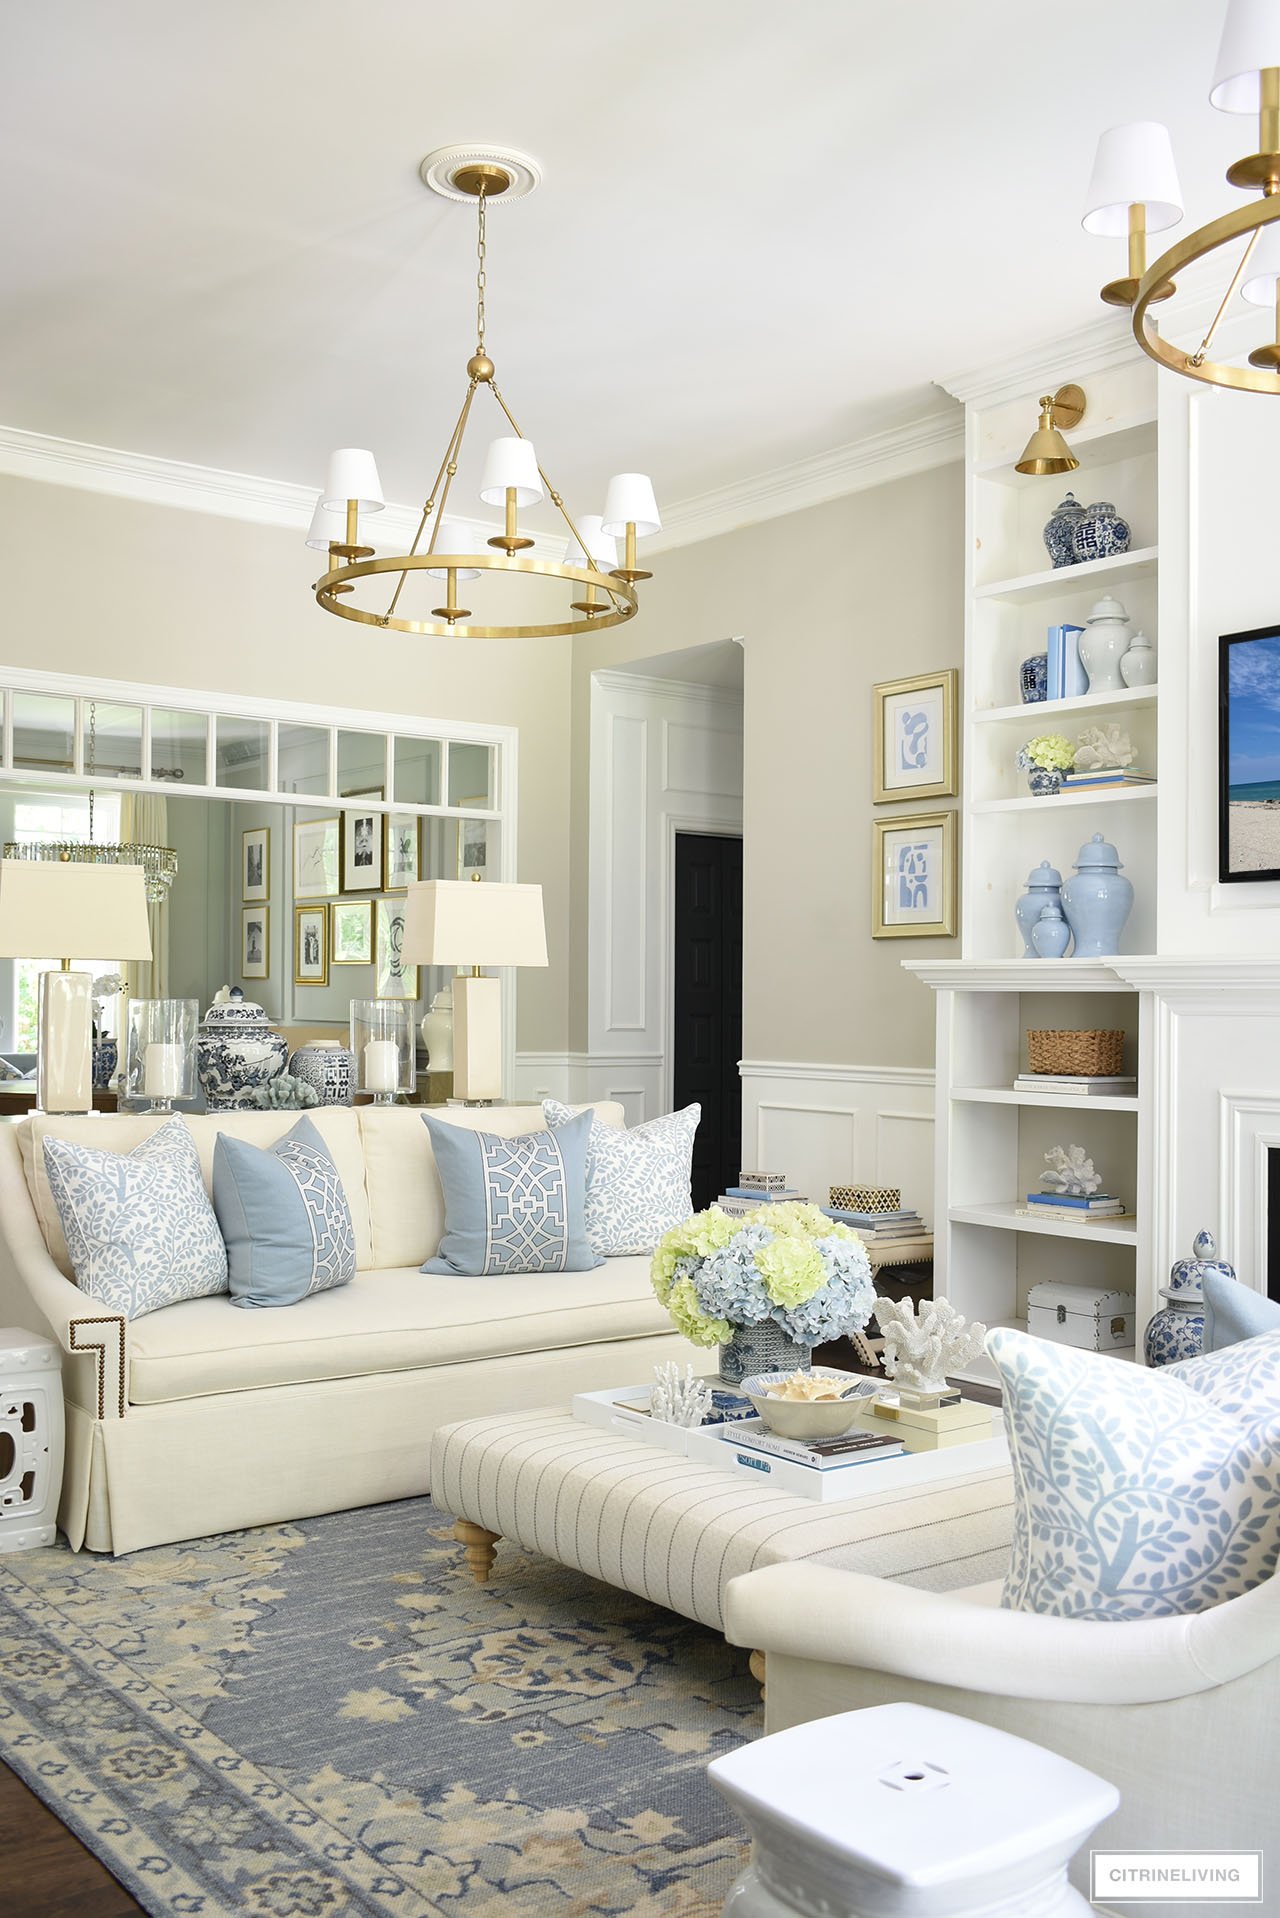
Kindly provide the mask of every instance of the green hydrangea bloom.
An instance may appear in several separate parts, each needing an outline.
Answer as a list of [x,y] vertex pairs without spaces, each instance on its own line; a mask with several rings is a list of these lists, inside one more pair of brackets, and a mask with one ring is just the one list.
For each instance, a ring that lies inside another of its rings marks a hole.
[[727,1343],[732,1336],[733,1328],[727,1321],[709,1318],[700,1309],[692,1280],[686,1276],[678,1280],[671,1288],[666,1304],[676,1329],[695,1345],[708,1346]]
[[827,1276],[822,1257],[815,1243],[804,1237],[782,1235],[755,1253],[754,1262],[763,1279],[770,1298],[774,1304],[792,1307],[805,1303],[826,1283]]

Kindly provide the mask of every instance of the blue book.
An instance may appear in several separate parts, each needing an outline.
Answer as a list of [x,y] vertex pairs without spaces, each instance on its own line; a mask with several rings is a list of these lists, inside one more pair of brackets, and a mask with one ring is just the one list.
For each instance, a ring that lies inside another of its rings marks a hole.
[[1027,1194],[1027,1203],[1032,1204],[1042,1204],[1057,1207],[1066,1207],[1085,1211],[1093,1209],[1110,1209],[1122,1203],[1114,1195],[1098,1194],[1089,1196],[1071,1195],[1041,1191]]
[[1088,683],[1087,676],[1079,655],[1079,638],[1084,629],[1080,626],[1068,623],[1049,627],[1047,643],[1047,699],[1082,697],[1087,691]]
[[799,1200],[802,1196],[798,1189],[768,1190],[738,1186],[731,1186],[726,1188],[725,1196],[741,1199],[750,1199],[762,1204]]

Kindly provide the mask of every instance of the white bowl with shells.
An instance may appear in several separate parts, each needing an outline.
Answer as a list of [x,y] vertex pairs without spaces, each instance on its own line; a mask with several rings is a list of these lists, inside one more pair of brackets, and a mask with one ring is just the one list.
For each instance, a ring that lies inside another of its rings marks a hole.
[[830,1367],[815,1367],[809,1370],[757,1374],[743,1380],[738,1390],[748,1398],[767,1428],[777,1436],[809,1442],[841,1436],[853,1426],[862,1405],[882,1382]]

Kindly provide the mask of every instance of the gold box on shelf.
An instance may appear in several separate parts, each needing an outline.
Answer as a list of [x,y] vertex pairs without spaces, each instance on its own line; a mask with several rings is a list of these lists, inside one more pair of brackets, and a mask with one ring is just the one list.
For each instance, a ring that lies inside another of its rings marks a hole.
[[901,1190],[897,1188],[877,1187],[862,1185],[834,1185],[829,1190],[829,1204],[833,1209],[872,1214],[894,1213],[901,1210]]

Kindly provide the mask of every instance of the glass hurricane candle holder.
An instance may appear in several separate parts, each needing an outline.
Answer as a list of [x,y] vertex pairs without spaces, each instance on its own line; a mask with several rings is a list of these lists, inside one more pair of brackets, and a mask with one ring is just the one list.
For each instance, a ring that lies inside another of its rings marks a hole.
[[415,1002],[381,999],[351,1002],[350,1034],[351,1048],[356,1058],[359,1088],[370,1095],[375,1104],[390,1105],[400,1094],[413,1092],[416,1082],[414,1012]]
[[197,1093],[196,1042],[200,1009],[195,999],[134,1000],[130,1003],[126,1074],[126,1096],[130,1103],[158,1113],[172,1112],[175,1100],[192,1101]]

